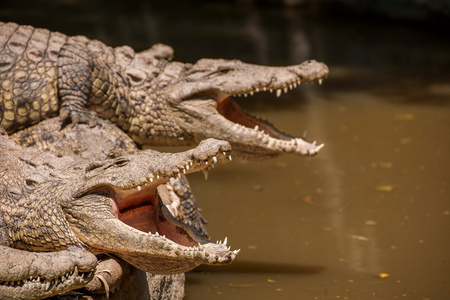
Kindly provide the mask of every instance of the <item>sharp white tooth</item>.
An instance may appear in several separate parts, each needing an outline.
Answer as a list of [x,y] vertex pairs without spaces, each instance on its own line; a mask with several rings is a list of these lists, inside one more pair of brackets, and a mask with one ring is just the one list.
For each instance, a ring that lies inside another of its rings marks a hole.
[[282,93],[282,90],[281,89],[277,89],[276,93],[277,97],[280,97]]
[[268,89],[265,87],[263,87],[263,91],[266,91]]
[[270,90],[270,93],[274,92],[273,91],[272,87]]
[[323,81],[323,79],[319,79],[318,81],[320,86],[321,85]]
[[190,166],[193,166],[193,161],[190,161],[189,165],[190,163]]
[[231,247],[230,245],[227,249],[227,251],[230,251]]
[[218,161],[216,156],[213,156],[212,158],[215,164],[216,162],[217,164],[217,160]]
[[224,150],[223,155],[226,156],[226,152]]
[[258,131],[259,127],[257,124],[254,128],[255,131]]
[[227,236],[224,240],[223,245],[225,245],[226,247],[227,243]]
[[157,179],[160,179],[160,177],[158,173],[156,176]]
[[258,87],[255,89],[255,92],[259,92],[260,91]]
[[140,185],[138,186],[137,187],[138,191],[141,191],[142,187]]
[[293,84],[290,84],[289,87],[290,90],[294,89],[293,88]]
[[254,94],[254,92],[252,91],[250,91],[250,95],[253,96]]
[[248,97],[247,92],[246,94],[245,92],[244,97]]
[[298,87],[297,86],[297,82],[294,82],[293,85],[294,88]]
[[209,175],[208,170],[202,170],[202,171],[204,175],[206,181],[208,178],[208,173]]
[[183,174],[186,174],[186,169],[184,167],[183,171]]
[[176,179],[171,177],[170,180],[170,182],[173,186],[175,184],[176,180]]
[[289,92],[288,91],[288,86],[285,86],[283,90],[284,90],[285,93]]
[[228,159],[231,163],[232,159],[231,154],[229,157],[228,155]]

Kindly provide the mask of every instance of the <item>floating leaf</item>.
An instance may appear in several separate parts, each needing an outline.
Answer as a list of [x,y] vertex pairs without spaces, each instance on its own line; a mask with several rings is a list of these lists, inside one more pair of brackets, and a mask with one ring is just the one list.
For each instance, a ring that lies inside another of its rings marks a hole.
[[367,241],[370,239],[366,237],[365,236],[353,235],[349,235],[350,238],[361,241]]
[[312,197],[308,195],[308,196],[303,197],[303,198],[302,200],[307,203],[311,205],[316,205],[316,204],[312,199]]
[[377,191],[390,192],[397,188],[400,185],[396,184],[391,184],[393,185],[386,185],[376,186],[376,189]]

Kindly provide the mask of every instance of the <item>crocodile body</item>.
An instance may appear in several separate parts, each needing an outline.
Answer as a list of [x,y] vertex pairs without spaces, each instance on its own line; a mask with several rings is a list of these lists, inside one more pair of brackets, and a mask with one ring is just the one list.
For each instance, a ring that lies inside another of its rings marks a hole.
[[2,255],[0,262],[0,295],[5,298],[18,299],[43,298],[87,285],[93,279],[98,257],[106,254],[116,256],[138,269],[158,274],[170,274],[184,272],[200,264],[227,264],[235,259],[238,251],[229,251],[224,244],[214,244],[207,241],[193,228],[177,221],[158,198],[157,187],[182,173],[197,171],[228,155],[230,148],[226,143],[213,140],[204,141],[197,148],[182,153],[168,154],[146,151],[113,159],[91,162],[75,161],[68,157],[59,158],[49,153],[21,148],[5,135],[0,135],[0,251]]
[[322,81],[328,74],[328,66],[312,60],[296,65],[284,67],[272,67],[249,64],[237,60],[201,59],[194,64],[172,61],[174,51],[169,46],[158,44],[147,50],[137,53],[127,46],[112,48],[98,41],[79,36],[71,37],[58,33],[12,23],[0,23],[0,124],[11,133],[59,114],[63,120],[63,124],[74,123],[98,123],[97,118],[107,119],[122,129],[139,145],[193,145],[208,137],[230,141],[234,151],[248,158],[272,157],[282,153],[293,153],[307,155],[315,155],[323,146],[284,134],[268,123],[250,115],[241,109],[232,98],[236,96],[251,96],[257,92],[274,91],[279,96],[303,82]]
[[[22,146],[41,149],[52,153],[60,157],[66,156],[83,161],[104,160],[130,154],[135,154],[139,151],[132,139],[117,127],[107,122],[103,122],[102,126],[91,127],[81,123],[77,127],[68,126],[61,130],[59,118],[52,118],[10,135],[12,139]],[[172,300],[184,298],[184,274],[162,275],[147,273],[135,269],[124,262],[110,260],[102,263],[97,268],[96,277],[86,286],[81,290],[73,291],[68,294],[60,295],[58,299],[68,299],[84,297],[88,299],[104,299],[104,294],[108,291],[105,287],[105,281],[109,291],[109,299],[150,299],[159,300],[168,299]],[[186,177],[182,176],[177,179],[171,179],[169,183],[158,186],[158,192],[164,204],[179,221],[192,226],[204,236],[208,238],[203,219],[197,206],[196,201]]]

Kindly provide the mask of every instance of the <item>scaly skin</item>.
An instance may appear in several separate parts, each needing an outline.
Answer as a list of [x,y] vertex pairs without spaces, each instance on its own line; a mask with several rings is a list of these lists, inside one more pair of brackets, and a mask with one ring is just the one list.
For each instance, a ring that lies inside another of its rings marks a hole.
[[[100,126],[91,127],[81,123],[77,127],[68,126],[60,130],[60,118],[53,118],[41,122],[28,128],[19,131],[11,135],[12,140],[25,147],[31,147],[48,151],[59,157],[67,156],[77,160],[87,161],[102,160],[137,153],[138,149],[130,137],[113,124],[105,122]],[[124,294],[128,299],[148,299],[144,296],[150,291],[150,299],[181,299],[184,293],[184,274],[162,275],[150,274],[146,276],[141,274],[130,266],[116,258],[106,260],[99,256],[100,263],[97,268],[95,278],[80,290],[76,291],[76,296],[87,294],[97,299],[98,295],[109,292],[110,299],[122,299]],[[171,214],[181,222],[193,227],[207,239],[208,235],[203,225],[204,221],[200,214],[186,176],[176,179],[172,179],[168,183],[158,186],[158,193]],[[66,295],[59,295],[60,299],[72,299]],[[141,282],[148,276],[148,286]],[[139,279],[132,279],[133,275]],[[73,290],[70,294],[75,294]]]
[[[228,143],[211,140],[203,142],[195,149],[176,154],[146,152],[93,163],[76,162],[69,158],[58,158],[50,154],[37,151],[25,151],[3,134],[0,138],[0,177],[0,250],[4,252],[0,266],[0,294],[12,294],[19,298],[41,298],[79,287],[80,280],[65,281],[66,286],[60,285],[56,278],[71,278],[71,271],[77,269],[87,273],[89,281],[92,277],[96,262],[91,256],[83,254],[86,250],[93,254],[109,253],[117,256],[139,269],[158,274],[168,274],[184,272],[200,264],[227,264],[234,260],[238,251],[229,251],[225,244],[214,244],[205,240],[192,228],[175,220],[158,198],[157,187],[171,178],[210,167],[218,159],[226,158],[231,149]],[[65,265],[52,267],[38,262],[44,260],[41,252],[45,252],[57,262],[61,253]],[[31,283],[43,286],[31,289],[34,294],[29,294]],[[49,287],[44,279],[51,282]],[[27,261],[27,252],[31,258]],[[76,279],[82,275],[75,274]]]
[[96,116],[106,119],[116,124],[140,145],[195,145],[203,139],[211,137],[229,141],[235,151],[249,158],[272,157],[282,153],[292,153],[304,155],[315,155],[323,145],[318,146],[301,138],[294,138],[281,132],[268,123],[245,113],[231,98],[240,95],[248,96],[263,91],[276,91],[278,96],[303,82],[322,81],[329,73],[325,64],[310,60],[298,65],[283,67],[270,67],[247,64],[237,60],[203,59],[193,64],[172,62],[173,50],[168,46],[159,44],[137,54],[128,46],[111,48],[98,41],[93,41],[81,36],[71,37],[41,29],[9,23],[0,23],[0,80],[2,84],[0,91],[0,123],[10,133],[14,132],[60,113],[66,124],[71,121],[75,123],[97,123]]
[[[131,154],[135,154],[139,151],[137,147],[130,137],[113,124],[105,122],[101,126],[91,127],[80,123],[76,128],[68,126],[61,130],[60,128],[61,120],[56,117],[41,122],[28,128],[18,131],[10,136],[15,142],[24,147],[31,147],[51,152],[59,157],[67,156],[77,160],[89,161],[109,159]],[[178,220],[191,226],[208,238],[207,231],[203,225],[205,222],[198,209],[195,198],[186,177],[182,176],[177,179],[172,179],[167,183],[159,186],[158,191],[162,199],[164,204]]]

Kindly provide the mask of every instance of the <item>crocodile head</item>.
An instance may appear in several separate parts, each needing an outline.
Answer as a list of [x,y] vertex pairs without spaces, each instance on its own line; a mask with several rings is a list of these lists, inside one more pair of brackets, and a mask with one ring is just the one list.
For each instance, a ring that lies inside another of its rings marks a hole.
[[185,272],[201,264],[229,264],[236,258],[238,251],[231,251],[225,243],[212,243],[207,240],[193,228],[176,220],[162,202],[158,194],[157,187],[180,175],[202,170],[206,172],[219,160],[230,159],[231,146],[226,142],[210,139],[201,142],[199,146],[189,151],[174,154],[154,152],[144,152],[111,160],[95,162],[87,166],[80,185],[70,199],[62,204],[65,215],[75,236],[94,254],[107,253],[116,255],[139,269],[156,274],[168,274]]
[[[298,86],[303,82],[322,81],[328,74],[328,68],[325,64],[312,60],[306,61],[301,64],[283,67],[272,67],[249,64],[236,60],[210,59],[202,59],[193,64],[185,64],[177,62],[171,62],[166,64],[163,70],[153,81],[153,86],[158,86],[147,101],[153,107],[149,110],[153,115],[146,123],[157,123],[146,131],[144,126],[143,135],[131,135],[138,143],[169,144],[175,145],[180,144],[188,145],[209,137],[230,141],[233,148],[233,152],[246,159],[270,157],[283,153],[292,153],[302,155],[314,155],[324,146],[308,142],[302,138],[293,137],[282,132],[269,123],[245,112],[236,102],[234,98],[240,96],[248,97],[261,92],[275,92],[278,97],[283,93]],[[156,104],[163,102],[164,98],[166,103],[162,104]]]

